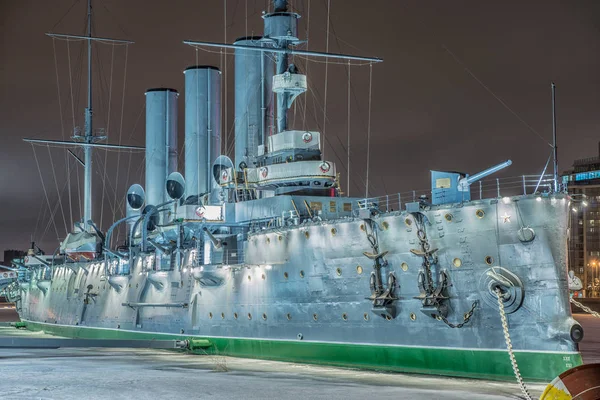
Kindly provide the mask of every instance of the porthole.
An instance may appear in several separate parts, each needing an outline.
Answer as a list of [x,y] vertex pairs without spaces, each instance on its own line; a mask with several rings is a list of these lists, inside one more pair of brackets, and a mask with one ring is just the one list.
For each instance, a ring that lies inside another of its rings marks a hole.
[[358,265],[356,268],[356,270],[358,274],[362,274],[363,273],[363,269],[362,266]]
[[270,243],[270,239],[268,236],[266,239],[266,243],[269,244]]
[[346,313],[343,313],[342,315],[342,319],[345,321],[349,320],[348,319],[348,317]]
[[225,319],[225,314],[223,313],[221,313],[221,318],[224,319]]
[[247,277],[248,281],[251,281],[251,277],[249,274]]
[[494,261],[493,257],[489,256],[486,256],[485,259],[486,264],[488,265],[492,265]]
[[479,210],[476,210],[475,215],[476,213],[477,218],[481,219],[485,216],[485,212],[481,209],[477,209]]
[[284,278],[287,280],[289,276],[287,272],[284,272]]
[[137,289],[139,285],[137,282],[135,288],[136,286],[136,290]]
[[335,228],[331,228],[331,235],[334,236],[336,235],[337,231],[337,229]]
[[383,229],[386,230],[389,228],[389,223],[386,221],[385,220],[382,224]]
[[365,231],[365,225],[363,224],[360,225],[360,230],[363,231]]
[[453,215],[449,213],[446,213],[444,219],[445,217],[446,221],[451,222],[453,218]]
[[393,318],[389,315],[385,315],[385,319],[388,321],[391,321],[392,319]]
[[236,313],[238,312],[234,313],[234,319],[238,320],[236,319],[238,319],[238,314]]
[[287,320],[291,320],[292,318],[291,314],[289,313],[287,313],[286,316]]
[[364,320],[367,321],[369,320],[369,315],[368,313],[364,313],[363,316]]
[[301,270],[299,274],[301,278],[304,278],[305,274],[303,270]]
[[212,312],[209,312],[209,319],[212,319],[213,317],[213,316]]
[[265,280],[266,278],[265,274],[262,274],[261,276],[262,280]]
[[252,314],[250,313],[248,313],[247,316],[250,321],[252,318]]
[[282,235],[278,235],[278,240],[281,241],[283,240],[283,236]]
[[408,269],[408,264],[406,262],[402,262],[404,263],[401,263],[401,268],[403,271],[407,271]]
[[268,314],[264,313],[262,315],[263,320],[267,320],[267,315]]
[[460,268],[462,264],[462,260],[459,258],[454,258],[453,263],[454,266],[458,268],[459,266]]
[[304,234],[307,240],[310,236],[310,235],[308,231],[305,231]]
[[316,321],[318,320],[318,316],[315,312],[313,315],[313,320]]
[[412,220],[410,218],[406,218],[404,221],[406,226],[410,227],[412,224]]
[[338,267],[337,269],[336,267],[336,274],[339,276],[343,275],[342,274],[342,269]]
[[414,321],[416,320],[416,315],[414,313],[410,313],[410,318],[413,322]]

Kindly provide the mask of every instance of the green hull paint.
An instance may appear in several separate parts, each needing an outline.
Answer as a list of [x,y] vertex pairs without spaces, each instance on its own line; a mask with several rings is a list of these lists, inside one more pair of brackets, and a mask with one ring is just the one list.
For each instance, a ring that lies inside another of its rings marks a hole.
[[[194,337],[195,340],[202,339],[208,340],[213,346],[207,350],[199,350],[200,353],[213,352],[224,355],[347,367],[413,373],[429,374],[500,380],[513,380],[514,376],[507,352],[491,350],[454,349],[332,343],[296,341],[244,339],[208,337],[204,338]],[[526,380],[548,382],[566,370],[582,364],[581,355],[572,353],[514,352],[522,375]],[[186,335],[164,334],[72,326],[56,325],[26,321],[29,330],[42,330],[47,333],[61,336],[79,338],[130,339],[186,339]]]

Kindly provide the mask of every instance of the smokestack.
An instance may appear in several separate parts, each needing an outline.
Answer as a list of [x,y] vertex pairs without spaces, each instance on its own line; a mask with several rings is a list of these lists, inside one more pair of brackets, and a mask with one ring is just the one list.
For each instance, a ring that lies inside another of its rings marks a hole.
[[177,170],[177,102],[178,93],[175,89],[159,88],[146,90],[146,165],[146,205],[157,205],[168,200],[166,192],[166,179],[169,174]]
[[[274,71],[274,62],[266,53],[257,51],[241,49],[237,48],[235,53],[235,166],[241,169],[240,165],[254,168],[254,162],[258,152],[258,146],[264,145],[264,137],[270,129],[269,124],[272,118],[272,82]],[[261,47],[261,37],[243,37],[234,41],[237,45]]]
[[185,163],[186,197],[206,193],[212,189],[212,164],[220,154],[221,138],[221,72],[218,68],[211,66],[190,66],[184,71],[185,77]]

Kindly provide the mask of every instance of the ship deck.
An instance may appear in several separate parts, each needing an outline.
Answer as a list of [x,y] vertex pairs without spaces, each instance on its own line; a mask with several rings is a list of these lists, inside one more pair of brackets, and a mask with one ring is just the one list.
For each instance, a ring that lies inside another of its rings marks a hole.
[[[375,390],[379,399],[503,399],[516,398],[520,392],[517,384],[392,373],[381,373],[349,369],[209,355],[201,356],[163,350],[78,348],[61,348],[57,349],[0,349],[3,371],[0,381],[0,397],[15,399],[42,398],[54,399],[106,398],[117,399],[173,398],[296,399],[301,392],[304,399],[362,399],[371,397]],[[581,346],[585,363],[600,362],[600,321],[588,315],[577,314],[576,317],[583,326],[586,334]],[[48,336],[42,333],[15,329],[6,322],[18,319],[14,310],[0,307],[0,336],[22,336],[40,338]],[[536,399],[546,386],[542,384],[528,384],[530,392]]]

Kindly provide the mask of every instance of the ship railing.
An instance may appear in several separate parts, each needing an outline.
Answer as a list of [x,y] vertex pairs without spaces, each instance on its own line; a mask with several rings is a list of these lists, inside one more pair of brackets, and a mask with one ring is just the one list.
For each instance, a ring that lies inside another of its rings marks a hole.
[[222,253],[222,261],[220,264],[226,265],[239,264],[243,264],[245,259],[245,255],[243,249],[225,249]]
[[202,248],[198,249],[195,249],[190,259],[191,263],[183,264],[189,267],[198,267],[206,264],[217,265],[225,265],[240,264],[244,263],[245,255],[243,248],[233,249],[222,248],[217,251],[213,248],[211,250],[207,255],[206,259]]
[[[552,175],[548,174],[546,175],[524,175],[513,177],[485,179],[474,183],[470,185],[469,196],[465,194],[460,202],[472,200],[481,200],[487,198],[498,198],[546,192],[552,192],[554,183]],[[356,200],[353,204],[353,210],[376,209],[383,212],[400,211],[405,203],[418,202],[430,203],[433,194],[431,189],[421,189]],[[455,199],[456,194],[456,190],[444,189],[436,190],[436,198],[440,199],[446,195]]]

